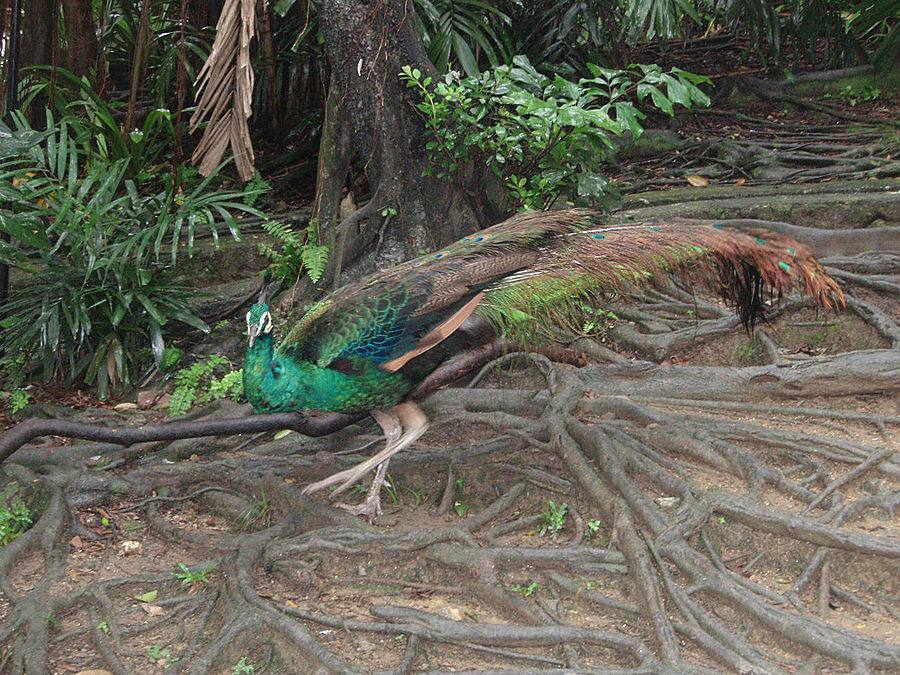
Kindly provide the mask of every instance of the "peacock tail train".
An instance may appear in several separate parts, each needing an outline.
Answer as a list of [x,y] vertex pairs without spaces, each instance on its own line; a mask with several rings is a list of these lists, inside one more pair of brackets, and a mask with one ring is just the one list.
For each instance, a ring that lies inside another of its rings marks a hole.
[[340,289],[314,305],[296,324],[278,348],[274,348],[271,318],[265,305],[255,305],[247,317],[251,336],[244,367],[244,390],[258,412],[316,408],[341,412],[352,412],[390,406],[402,401],[426,373],[458,345],[451,342],[433,350],[474,315],[484,318],[498,334],[533,332],[538,325],[555,325],[630,288],[646,284],[666,274],[704,280],[737,309],[748,327],[764,309],[767,295],[778,297],[790,289],[798,289],[827,309],[843,304],[842,292],[803,245],[779,234],[730,230],[712,222],[602,225],[598,213],[576,209],[556,212],[527,212],[464,238],[440,250],[375,274]]

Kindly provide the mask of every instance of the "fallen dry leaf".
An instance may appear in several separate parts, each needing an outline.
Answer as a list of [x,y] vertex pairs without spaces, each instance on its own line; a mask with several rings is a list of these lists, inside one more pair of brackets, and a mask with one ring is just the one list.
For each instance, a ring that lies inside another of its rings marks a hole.
[[142,546],[141,542],[130,540],[125,540],[120,543],[119,547],[120,555],[128,555],[138,553],[142,550]]
[[159,616],[166,614],[166,610],[162,607],[157,605],[144,603],[144,604],[138,605],[149,615],[154,617]]

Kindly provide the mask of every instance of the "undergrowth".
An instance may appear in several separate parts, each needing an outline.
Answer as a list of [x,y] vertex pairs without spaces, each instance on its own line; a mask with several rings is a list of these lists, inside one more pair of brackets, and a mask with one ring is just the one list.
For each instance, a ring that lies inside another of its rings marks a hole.
[[[197,361],[190,366],[179,370],[174,379],[175,388],[170,398],[168,412],[170,416],[184,415],[195,403],[204,403],[214,400],[228,398],[238,400],[243,396],[242,369],[232,370],[228,361],[222,356],[214,355]],[[220,377],[215,374],[224,372]]]
[[313,221],[304,231],[297,232],[288,223],[265,219],[262,224],[263,229],[275,239],[275,246],[264,243],[258,244],[259,252],[271,260],[270,271],[278,278],[297,280],[305,270],[311,281],[316,284],[323,274],[328,256],[328,247],[318,245],[318,232]]
[[31,513],[18,493],[19,487],[16,482],[10,482],[0,490],[0,547],[4,547],[29,528],[32,523]]

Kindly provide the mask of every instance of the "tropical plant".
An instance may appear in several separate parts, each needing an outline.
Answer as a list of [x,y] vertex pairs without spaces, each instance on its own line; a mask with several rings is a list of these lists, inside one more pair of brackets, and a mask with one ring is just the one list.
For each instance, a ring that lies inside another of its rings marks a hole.
[[629,43],[634,44],[642,40],[667,39],[684,36],[684,28],[687,18],[697,25],[703,21],[696,7],[702,3],[697,0],[631,0],[624,4],[623,30]]
[[475,0],[416,0],[416,15],[419,20],[419,30],[428,58],[442,74],[447,72],[454,63],[458,63],[468,76],[473,76],[480,72],[479,51],[491,66],[501,65],[502,44],[501,40],[502,30],[496,29],[511,23],[511,18],[493,4]]
[[[211,48],[213,28],[209,27],[198,27],[182,21],[182,0],[151,0],[149,34],[153,37],[147,44],[147,58],[141,83],[142,91],[147,93],[155,106],[170,107],[178,88],[178,65],[184,53],[185,100],[190,100],[192,85],[196,76],[196,66],[206,60]],[[122,0],[104,0],[99,16],[100,41],[103,46],[104,56],[112,75],[123,81],[130,74],[140,23],[140,3]]]
[[877,67],[884,69],[900,64],[900,0],[866,0],[862,2],[857,2],[848,15],[848,29],[862,42],[871,43],[873,47],[871,61]]
[[0,346],[6,362],[28,372],[41,369],[44,379],[85,380],[96,385],[101,397],[130,380],[133,373],[151,362],[162,364],[166,339],[176,323],[207,331],[207,325],[189,309],[188,300],[195,292],[175,280],[179,255],[192,255],[196,235],[210,235],[217,243],[221,221],[235,238],[240,237],[231,210],[262,214],[241,202],[242,192],[211,189],[211,177],[184,192],[176,180],[164,180],[161,192],[140,195],[134,181],[127,177],[129,161],[85,152],[82,120],[70,116],[56,121],[48,111],[46,133],[37,133],[19,116],[14,128],[0,126],[0,197],[9,207],[0,213],[0,229],[13,240],[0,243],[0,259],[25,277],[12,291],[0,323]]
[[[106,163],[123,161],[125,165],[125,177],[143,183],[154,179],[158,188],[164,174],[170,171],[169,158],[176,133],[171,112],[165,108],[157,108],[147,114],[140,129],[133,129],[123,134],[114,108],[97,93],[86,79],[77,77],[65,69],[36,66],[28,69],[30,76],[24,91],[22,108],[26,110],[33,100],[47,100],[54,116],[66,121],[68,138],[74,145],[79,156],[89,161],[94,159]],[[52,118],[48,118],[48,125],[52,126]]]

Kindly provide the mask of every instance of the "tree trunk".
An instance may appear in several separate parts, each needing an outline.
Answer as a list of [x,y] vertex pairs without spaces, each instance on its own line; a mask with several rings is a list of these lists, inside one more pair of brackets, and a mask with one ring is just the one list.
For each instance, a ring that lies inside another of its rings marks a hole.
[[264,0],[257,0],[258,34],[258,43],[261,56],[259,68],[264,74],[268,115],[266,116],[267,132],[273,139],[282,137],[283,123],[282,125],[283,106],[278,99],[278,87],[276,61],[276,55],[271,14],[272,10],[271,5]]
[[[423,174],[430,163],[425,146],[425,126],[414,108],[408,91],[397,75],[406,64],[437,77],[422,48],[416,29],[413,0],[385,0],[376,3],[365,0],[323,0],[319,6],[319,18],[331,71],[329,107],[336,107],[343,123],[348,124],[352,151],[362,164],[371,189],[372,201],[365,211],[369,224],[361,226],[359,218],[350,218],[339,231],[339,218],[333,192],[344,187],[346,168],[340,176],[331,169],[327,175],[339,185],[317,185],[318,193],[329,197],[317,200],[316,218],[322,233],[322,241],[346,242],[349,227],[365,227],[370,230],[352,233],[377,242],[373,256],[366,261],[381,264],[401,261],[456,239],[485,223],[479,222],[465,192],[458,187]],[[323,129],[322,156],[336,159],[329,168],[346,167],[346,157],[342,157],[340,133],[341,123]],[[346,269],[354,262],[349,256],[331,262]],[[334,110],[327,111],[325,119],[334,118]],[[334,253],[339,259],[343,251]]]
[[215,26],[222,9],[223,4],[222,0],[189,0],[187,10],[189,24],[197,29]]
[[[30,0],[24,4],[24,12],[22,20],[22,33],[19,51],[20,65],[19,79],[21,80],[21,69],[36,65],[52,65],[54,61],[53,56],[54,43],[57,38],[57,22],[55,18],[59,16],[59,0]],[[45,122],[44,108],[47,102],[46,96],[41,95],[34,99],[29,109],[24,112],[31,126],[39,126]]]
[[66,52],[66,67],[78,77],[87,76],[91,82],[96,82],[98,77],[102,58],[97,37],[97,33],[92,12],[92,0],[62,0],[68,48]]
[[134,54],[132,63],[131,78],[127,112],[123,129],[123,134],[126,139],[132,128],[135,115],[135,108],[143,79],[144,65],[148,52],[148,40],[149,40],[151,4],[150,0],[142,0],[138,34],[134,46]]
[[52,17],[58,17],[58,0],[30,0],[24,4],[24,13],[22,21],[22,48],[20,48],[20,67],[26,67],[36,65],[50,65],[52,61],[53,49],[53,41],[56,36],[55,23]]

